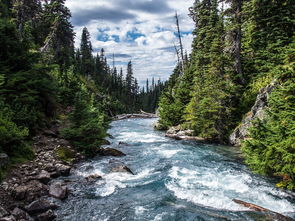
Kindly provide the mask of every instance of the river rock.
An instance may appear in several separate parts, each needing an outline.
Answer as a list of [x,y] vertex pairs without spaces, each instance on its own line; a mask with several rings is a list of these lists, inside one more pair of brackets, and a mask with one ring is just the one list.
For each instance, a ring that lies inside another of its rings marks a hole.
[[23,184],[12,189],[12,194],[13,198],[17,200],[21,200],[32,201],[42,196],[47,195],[48,191],[48,187],[42,183],[37,180],[32,180],[27,183]]
[[122,152],[116,149],[112,148],[102,148],[99,150],[99,154],[103,156],[114,156],[118,157],[122,156],[126,156],[127,155]]
[[230,136],[229,139],[230,143],[235,146],[240,146],[242,141],[248,138],[249,132],[248,134],[248,129],[252,126],[252,122],[257,119],[263,120],[265,117],[265,111],[268,105],[268,99],[272,91],[277,87],[277,83],[276,82],[272,82],[272,83],[265,87],[260,90],[259,94],[258,94],[254,105],[251,109],[251,110],[245,117],[242,121],[242,122],[234,131]]
[[51,209],[56,209],[57,207],[58,206],[48,201],[43,199],[38,199],[40,200],[33,201],[32,203],[25,207],[25,209],[30,215],[34,215],[36,214],[45,212]]
[[36,179],[45,184],[47,184],[51,179],[51,177],[50,172],[49,174],[46,170],[42,170],[39,175],[38,175]]
[[118,144],[120,146],[130,146],[128,143],[120,141]]
[[0,153],[0,168],[3,167],[5,167],[9,162],[9,156],[8,155],[4,153]]
[[129,173],[133,175],[135,174],[131,171],[130,167],[129,169],[126,165],[121,165],[113,168],[112,168],[111,172],[124,172]]
[[51,221],[55,219],[56,217],[56,216],[52,210],[49,210],[45,212],[41,214],[40,214],[36,217],[36,221]]
[[9,215],[9,214],[4,208],[0,206],[0,218],[2,218]]
[[102,176],[101,176],[97,174],[92,174],[94,175],[91,175],[85,178],[87,182],[94,182],[98,180],[98,179],[102,179]]
[[49,195],[55,198],[62,200],[66,198],[67,197],[68,189],[65,185],[60,182],[54,182],[56,183],[52,183],[49,188]]
[[18,220],[33,221],[35,220],[31,217],[30,216],[28,213],[17,207],[12,211],[12,215]]
[[57,164],[56,167],[56,171],[58,175],[63,176],[68,176],[70,175],[71,167],[63,164]]

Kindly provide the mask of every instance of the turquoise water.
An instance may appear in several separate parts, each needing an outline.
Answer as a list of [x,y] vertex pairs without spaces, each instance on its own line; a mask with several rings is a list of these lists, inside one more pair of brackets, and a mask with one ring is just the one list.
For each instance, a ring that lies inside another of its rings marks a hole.
[[[132,119],[113,122],[109,133],[114,136],[110,146],[120,150],[127,155],[116,159],[126,164],[135,174],[119,173],[110,173],[110,160],[115,157],[98,157],[81,164],[68,179],[75,180],[70,186],[71,193],[68,199],[59,203],[58,220],[82,221],[87,220],[109,221],[126,220],[229,220],[265,220],[265,216],[258,212],[253,212],[233,202],[232,199],[238,199],[257,204],[261,206],[294,218],[295,214],[295,201],[291,194],[274,188],[274,181],[251,173],[239,157],[239,153],[236,148],[183,141],[178,141],[164,137],[163,133],[153,130],[152,124],[156,120],[146,119]],[[104,178],[93,183],[86,183],[84,178],[92,174],[99,174]],[[117,145],[121,141],[130,144],[127,146]]]

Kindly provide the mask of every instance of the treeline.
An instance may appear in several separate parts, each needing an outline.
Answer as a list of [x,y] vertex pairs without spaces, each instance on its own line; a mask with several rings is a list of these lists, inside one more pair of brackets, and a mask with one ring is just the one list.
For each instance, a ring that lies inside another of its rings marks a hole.
[[142,99],[146,97],[141,94],[137,81],[134,77],[131,60],[127,65],[125,76],[122,69],[118,71],[115,67],[109,67],[103,48],[98,55],[93,56],[93,50],[87,28],[83,29],[80,47],[75,50],[74,45],[75,32],[70,22],[71,14],[64,0],[52,0],[44,1],[38,0],[18,1],[0,0],[0,153],[5,153],[10,157],[12,164],[33,158],[34,154],[31,148],[31,137],[39,133],[41,129],[51,126],[51,122],[58,120],[68,127],[59,132],[63,137],[68,139],[81,151],[88,155],[94,155],[99,145],[103,143],[107,128],[112,116],[121,113],[127,113],[139,111],[142,107]]
[[294,72],[295,50],[294,32],[295,10],[294,2],[290,0],[275,1],[271,0],[227,0],[222,2],[227,4],[226,10],[217,0],[196,0],[194,4],[190,9],[190,15],[195,23],[194,38],[192,46],[192,52],[187,63],[184,68],[176,68],[168,83],[168,87],[161,97],[159,106],[160,124],[163,129],[173,126],[180,125],[184,128],[194,129],[194,134],[216,142],[227,143],[230,134],[252,107],[260,89],[272,83],[278,84],[277,88],[270,96],[266,119],[262,121],[257,121],[250,131],[250,138],[245,141],[242,146],[247,162],[253,170],[262,174],[280,176],[282,181],[279,186],[295,189],[295,173],[294,169],[295,161],[294,147],[295,115],[294,103],[295,95],[295,76]]
[[139,95],[140,96],[141,106],[142,110],[143,110],[146,112],[154,113],[157,110],[160,96],[164,89],[166,88],[167,84],[166,82],[163,82],[159,79],[156,83],[154,78],[153,77],[150,85],[149,80],[148,78],[146,81],[146,87],[142,87],[142,88]]

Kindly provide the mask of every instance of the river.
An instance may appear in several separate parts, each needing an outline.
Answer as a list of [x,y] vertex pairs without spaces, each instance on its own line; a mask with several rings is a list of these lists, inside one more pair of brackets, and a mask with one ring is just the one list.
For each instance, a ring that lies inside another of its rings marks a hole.
[[[238,148],[216,145],[201,144],[185,141],[178,141],[164,137],[164,133],[153,130],[152,124],[156,121],[152,119],[131,119],[113,122],[109,132],[114,138],[110,140],[111,146],[124,152],[127,156],[116,158],[125,163],[136,174],[120,173],[110,173],[110,160],[115,157],[97,157],[81,164],[67,180],[76,180],[70,186],[71,193],[68,199],[62,202],[58,202],[60,208],[57,212],[58,220],[75,221],[103,221],[136,220],[140,221],[151,220],[178,220],[267,220],[263,214],[251,211],[244,207],[235,203],[231,199],[237,199],[253,203],[288,216],[295,218],[295,200],[293,196],[274,187],[275,181],[252,173],[242,162]],[[92,183],[86,183],[84,178],[92,174],[99,174],[104,178]],[[126,142],[128,146],[118,145],[119,142]]]

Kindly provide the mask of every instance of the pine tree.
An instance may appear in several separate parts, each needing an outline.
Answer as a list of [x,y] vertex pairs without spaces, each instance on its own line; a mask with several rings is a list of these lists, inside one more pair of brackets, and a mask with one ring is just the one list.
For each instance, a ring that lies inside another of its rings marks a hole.
[[84,27],[82,32],[80,48],[81,58],[81,71],[80,69],[81,74],[87,77],[88,78],[90,78],[94,71],[93,61],[92,50],[92,45],[90,39],[90,35],[87,28],[85,27]]

